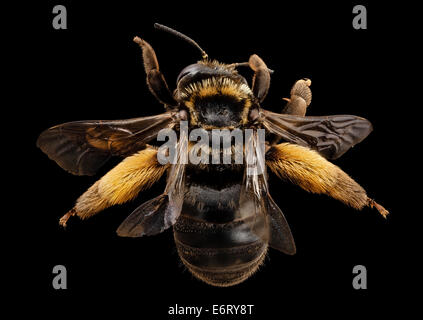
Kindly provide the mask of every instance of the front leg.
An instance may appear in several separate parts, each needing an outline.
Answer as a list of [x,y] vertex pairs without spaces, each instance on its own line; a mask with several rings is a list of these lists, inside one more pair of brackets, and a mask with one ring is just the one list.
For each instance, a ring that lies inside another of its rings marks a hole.
[[148,188],[160,179],[168,167],[161,165],[157,160],[157,150],[153,148],[149,147],[125,159],[95,183],[83,194],[78,198],[74,207],[60,219],[59,224],[65,227],[69,218],[76,215],[82,219],[86,219],[107,208],[116,204],[122,204],[135,198],[139,192]]
[[270,72],[263,60],[257,55],[253,53],[250,57],[248,62],[250,67],[254,72],[252,84],[252,89],[253,93],[260,103],[264,100],[268,92],[270,85]]
[[293,86],[290,93],[290,98],[282,98],[288,102],[282,112],[282,113],[287,114],[299,116],[305,116],[307,108],[310,105],[312,96],[310,88],[309,88],[311,84],[311,80],[306,78],[307,79],[302,79],[297,81]]
[[347,174],[338,167],[325,159],[316,152],[308,148],[293,144],[287,143],[281,143],[270,148],[266,154],[266,163],[275,174],[279,177],[287,180],[299,186],[308,192],[320,194],[325,194],[346,204],[356,209],[360,210],[364,207],[368,206],[372,208],[375,207],[385,219],[389,213],[386,209],[367,196],[366,191]]
[[151,93],[162,103],[166,106],[176,106],[177,104],[172,95],[169,89],[165,79],[163,75],[159,70],[159,66],[157,58],[154,50],[149,43],[138,37],[136,37],[132,40],[136,43],[141,47],[143,55],[144,67],[147,77],[147,83]]

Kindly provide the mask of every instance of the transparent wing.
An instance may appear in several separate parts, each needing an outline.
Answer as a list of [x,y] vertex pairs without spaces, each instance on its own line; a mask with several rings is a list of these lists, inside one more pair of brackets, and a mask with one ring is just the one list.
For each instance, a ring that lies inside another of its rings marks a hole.
[[177,116],[177,112],[167,112],[159,115],[123,120],[114,120],[108,121],[104,120],[82,121],[71,122],[52,127],[42,132],[37,141],[37,146],[61,167],[72,174],[81,175],[93,175],[112,156],[126,156],[142,149],[146,143],[155,138],[160,130],[166,128],[173,127]]
[[296,246],[289,226],[281,210],[277,205],[269,194],[266,201],[266,205],[267,213],[269,218],[270,230],[270,236],[269,245],[273,248],[282,252],[286,254],[292,255],[296,253]]
[[175,224],[180,215],[184,199],[185,187],[185,164],[188,142],[186,131],[182,130],[180,136],[177,146],[176,162],[171,167],[168,173],[168,181],[164,193],[157,197],[144,203],[132,212],[122,223],[117,230],[118,235],[124,237],[140,237],[146,235],[152,235],[160,233]]
[[265,110],[261,110],[263,126],[270,132],[281,137],[286,141],[309,147],[317,151],[325,157],[329,159],[337,159],[349,149],[366,138],[372,130],[372,126],[370,122],[363,118],[351,115],[338,115],[317,117],[303,116],[305,117],[275,113]]
[[243,216],[252,216],[251,223],[251,230],[264,241],[268,242],[270,246],[287,254],[294,254],[296,251],[294,240],[288,224],[283,214],[270,195],[267,180],[264,152],[264,133],[261,139],[255,130],[252,134],[246,133],[245,152],[245,170],[243,187],[241,188],[239,208]]

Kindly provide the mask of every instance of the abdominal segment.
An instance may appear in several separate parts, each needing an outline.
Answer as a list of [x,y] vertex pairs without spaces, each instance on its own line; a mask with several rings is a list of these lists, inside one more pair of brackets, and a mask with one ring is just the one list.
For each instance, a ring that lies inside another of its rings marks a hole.
[[187,191],[181,215],[174,227],[174,237],[179,256],[186,267],[195,277],[211,285],[218,286],[229,286],[237,284],[245,280],[255,272],[264,260],[267,249],[267,241],[261,235],[265,233],[266,224],[264,215],[257,215],[246,212],[239,212],[239,198],[242,178],[235,173],[226,172],[222,177],[219,173],[197,185],[198,174],[195,178],[187,174]]

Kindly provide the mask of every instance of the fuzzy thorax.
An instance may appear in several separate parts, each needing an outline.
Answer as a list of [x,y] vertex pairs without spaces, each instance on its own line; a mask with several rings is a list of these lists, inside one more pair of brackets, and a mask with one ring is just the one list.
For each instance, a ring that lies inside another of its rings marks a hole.
[[237,82],[232,79],[224,77],[211,77],[200,81],[188,84],[181,92],[181,98],[184,100],[190,100],[197,98],[203,98],[212,96],[217,95],[223,95],[235,97],[239,100],[246,99],[251,99],[253,94],[251,90],[247,84],[243,83]]
[[197,106],[204,100],[222,97],[227,97],[242,107],[240,124],[246,124],[248,120],[248,113],[253,101],[253,93],[247,84],[225,77],[211,77],[200,81],[191,83],[189,84],[181,90],[180,96],[184,104],[190,112],[191,118],[191,123],[194,125],[198,124],[197,110]]

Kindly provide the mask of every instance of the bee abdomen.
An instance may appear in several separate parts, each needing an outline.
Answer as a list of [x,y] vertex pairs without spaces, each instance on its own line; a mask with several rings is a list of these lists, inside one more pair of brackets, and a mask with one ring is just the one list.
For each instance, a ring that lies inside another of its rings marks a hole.
[[[213,248],[198,248],[190,247],[176,240],[176,244],[180,258],[189,271],[197,278],[211,285],[225,287],[239,284],[248,278],[255,272],[256,272],[266,256],[267,246],[265,243],[257,243],[239,247],[231,248],[233,250],[228,250],[224,248],[215,249]],[[210,259],[217,260],[221,259],[226,260],[230,255],[238,256],[242,256],[249,251],[254,251],[254,259],[248,262],[235,264],[236,265],[226,264],[220,267],[208,267],[206,261]]]
[[200,222],[186,216],[181,216],[174,228],[174,237],[179,256],[186,267],[197,278],[211,285],[218,286],[230,286],[235,285],[243,281],[252,275],[259,267],[262,263],[266,255],[267,249],[267,243],[258,237],[248,229],[248,225],[242,221],[235,221],[227,223],[215,224],[204,222]]

